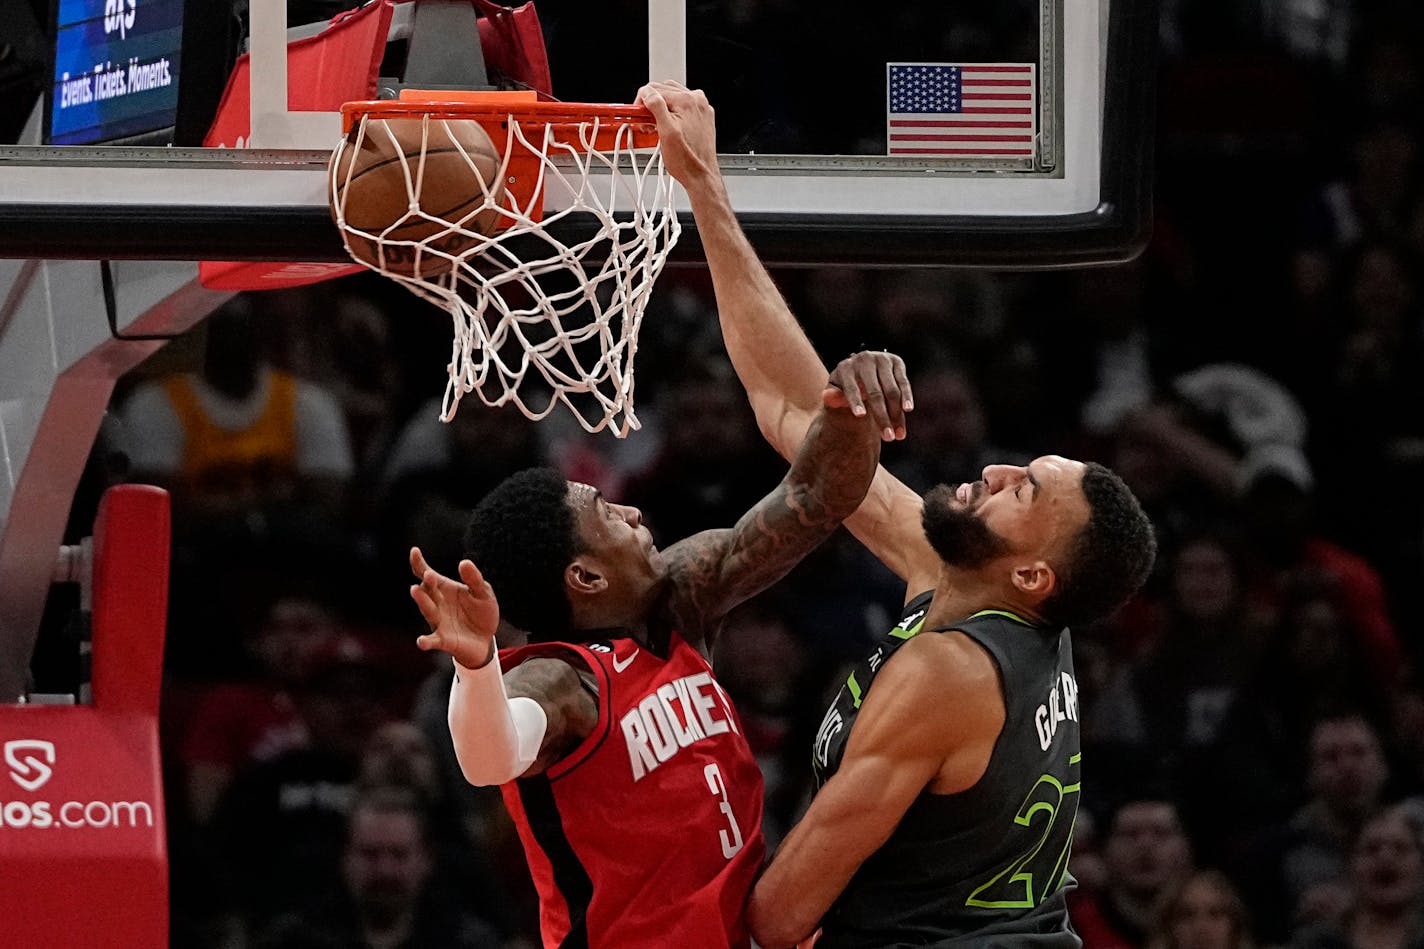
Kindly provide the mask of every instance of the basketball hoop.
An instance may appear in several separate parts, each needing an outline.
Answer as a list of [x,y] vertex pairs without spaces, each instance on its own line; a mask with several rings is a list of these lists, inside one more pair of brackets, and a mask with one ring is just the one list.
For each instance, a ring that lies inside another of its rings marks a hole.
[[[449,312],[454,323],[454,342],[441,418],[450,421],[463,395],[474,391],[487,406],[515,403],[530,419],[543,419],[562,401],[590,433],[607,427],[619,438],[640,426],[634,413],[633,370],[639,327],[653,285],[681,231],[651,114],[640,106],[539,102],[533,92],[404,92],[399,100],[346,103],[342,110],[344,137],[332,153],[330,191],[332,214],[354,259]],[[357,176],[376,171],[387,177],[383,184],[405,188],[406,202],[377,224],[364,220],[348,186]],[[494,151],[480,154],[468,145],[470,119],[482,126]],[[392,157],[359,166],[347,150],[381,147]]]

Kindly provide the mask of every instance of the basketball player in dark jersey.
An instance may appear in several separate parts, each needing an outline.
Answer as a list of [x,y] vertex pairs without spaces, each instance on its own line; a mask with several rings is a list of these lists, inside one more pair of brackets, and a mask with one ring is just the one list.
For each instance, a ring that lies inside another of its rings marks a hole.
[[[848,528],[908,584],[902,620],[850,674],[819,729],[813,753],[818,792],[758,882],[747,910],[753,935],[765,949],[782,949],[821,932],[818,949],[987,946],[1066,947],[1081,945],[1066,916],[1067,860],[1081,787],[1077,696],[1068,626],[1105,616],[1141,587],[1156,554],[1152,526],[1122,480],[1103,467],[1049,454],[1024,466],[990,465],[976,483],[937,487],[922,498],[881,468]],[[712,111],[704,96],[674,83],[652,83],[639,96],[656,116],[666,167],[686,188],[712,276],[727,348],[767,437],[782,454],[797,450],[825,370],[737,223],[718,170]],[[867,410],[879,427],[900,437],[913,398],[899,361],[870,359],[858,363],[859,381],[846,389],[874,396]]]
[[[474,784],[500,786],[521,837],[539,894],[543,946],[631,949],[747,947],[744,903],[763,862],[761,778],[737,716],[706,660],[726,612],[783,576],[859,505],[877,466],[880,433],[863,410],[853,412],[840,384],[859,379],[858,363],[884,359],[863,354],[844,361],[832,375],[804,444],[782,483],[730,529],[703,532],[658,552],[636,509],[612,503],[589,485],[567,482],[548,468],[521,472],[500,485],[476,507],[458,582],[429,568],[417,548],[410,557],[418,582],[410,591],[433,632],[419,639],[421,648],[447,651],[457,664],[448,713],[452,735],[464,776]],[[502,615],[513,625],[530,631],[531,646],[496,651],[494,636]]]

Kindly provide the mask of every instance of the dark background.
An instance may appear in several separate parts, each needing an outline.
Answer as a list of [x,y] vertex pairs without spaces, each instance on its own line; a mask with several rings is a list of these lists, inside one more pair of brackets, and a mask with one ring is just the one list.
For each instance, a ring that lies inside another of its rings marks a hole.
[[[917,389],[909,440],[886,449],[885,463],[916,488],[976,477],[982,464],[1054,452],[1109,463],[1129,480],[1155,519],[1163,549],[1149,587],[1113,620],[1074,632],[1083,711],[1084,795],[1072,868],[1082,881],[1074,911],[1091,946],[1202,945],[1181,938],[1179,884],[1196,868],[1222,868],[1259,944],[1351,945],[1353,925],[1404,892],[1401,932],[1415,940],[1424,882],[1418,834],[1384,871],[1362,858],[1356,835],[1379,807],[1424,795],[1424,694],[1418,677],[1424,466],[1424,337],[1419,291],[1424,222],[1419,156],[1424,84],[1419,13],[1412,4],[1370,0],[1170,2],[1161,29],[1154,238],[1140,260],[1115,268],[1042,274],[802,267],[775,276],[828,362],[866,345],[902,353]],[[247,298],[163,351],[119,387],[84,492],[125,477],[165,482],[175,491],[174,577],[163,706],[176,946],[360,945],[361,906],[419,892],[440,932],[412,945],[529,945],[535,903],[499,801],[465,786],[451,764],[443,719],[446,670],[411,646],[423,626],[406,596],[405,550],[419,542],[442,570],[454,565],[463,516],[485,490],[517,467],[546,462],[642,508],[661,543],[735,520],[785,469],[761,441],[722,352],[706,273],[689,265],[663,274],[644,325],[636,396],[645,427],[625,443],[468,404],[449,428],[432,422],[448,356],[448,320],[376,276]],[[848,539],[838,538],[736,618],[715,660],[746,721],[768,778],[767,832],[775,843],[809,793],[806,747],[842,670],[892,621],[904,591]],[[349,444],[345,462],[193,477],[138,467],[139,393],[182,371],[235,387],[272,369],[292,373],[328,412],[287,438]],[[833,152],[856,131],[779,101],[797,84],[806,10],[769,3],[693,8],[691,20],[743,57],[734,73],[705,79],[714,104],[760,93],[773,140]],[[408,789],[433,828],[433,876],[407,868],[363,889],[342,873],[351,804],[390,784]],[[641,61],[576,38],[585,6],[541,4],[555,70],[609,83],[589,98],[627,99]],[[25,0],[0,0],[0,132],[19,127],[18,103],[44,79],[26,67]],[[969,38],[964,59],[1019,39],[996,11],[955,10],[926,27]],[[74,672],[52,630],[35,669],[39,691],[67,688]],[[750,130],[740,99],[721,114]],[[864,13],[845,7],[824,14],[841,25]],[[1123,817],[1161,817],[1145,831]]]

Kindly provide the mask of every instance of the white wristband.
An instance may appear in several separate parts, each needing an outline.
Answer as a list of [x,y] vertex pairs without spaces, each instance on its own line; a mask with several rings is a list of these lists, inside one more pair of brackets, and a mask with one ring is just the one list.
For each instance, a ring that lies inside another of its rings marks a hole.
[[521,776],[538,757],[548,725],[546,712],[538,702],[528,697],[507,698],[497,650],[491,660],[478,670],[470,670],[455,662],[456,676],[452,685],[448,713],[448,721],[456,754],[465,777],[472,785],[500,785]]

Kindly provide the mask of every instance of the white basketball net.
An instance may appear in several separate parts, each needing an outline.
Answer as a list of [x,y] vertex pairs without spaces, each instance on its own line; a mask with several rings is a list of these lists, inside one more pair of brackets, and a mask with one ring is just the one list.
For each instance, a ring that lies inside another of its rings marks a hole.
[[[376,244],[377,263],[354,258],[449,312],[454,322],[454,340],[441,420],[451,420],[463,395],[473,391],[489,407],[515,403],[529,419],[543,419],[562,401],[589,433],[607,428],[620,438],[640,427],[634,411],[634,361],[640,324],[654,284],[682,230],[673,203],[672,179],[666,174],[659,149],[634,149],[631,126],[592,117],[579,125],[576,147],[568,130],[557,137],[549,125],[536,125],[530,135],[514,120],[497,179],[506,181],[512,153],[523,147],[538,156],[538,185],[524,208],[511,192],[496,198],[455,135],[447,133],[480,182],[486,201],[460,209],[452,221],[419,206],[424,161],[401,157],[410,204],[408,215],[375,234],[346,223],[341,150],[360,147],[365,134],[395,137],[387,125],[364,116],[355,136],[343,137],[332,163],[333,210],[349,252],[353,236]],[[400,240],[385,236],[423,220],[442,223],[439,231],[420,240]],[[494,207],[503,228],[487,237],[472,229]],[[414,262],[413,276],[387,268],[387,251],[399,247],[392,257]],[[445,120],[424,116],[422,157],[435,127]],[[614,148],[600,151],[592,143],[616,127]],[[535,204],[549,198],[542,221],[536,220]],[[434,243],[457,246],[455,254],[441,250]],[[445,271],[420,277],[421,269]],[[571,235],[567,245],[555,232]]]

